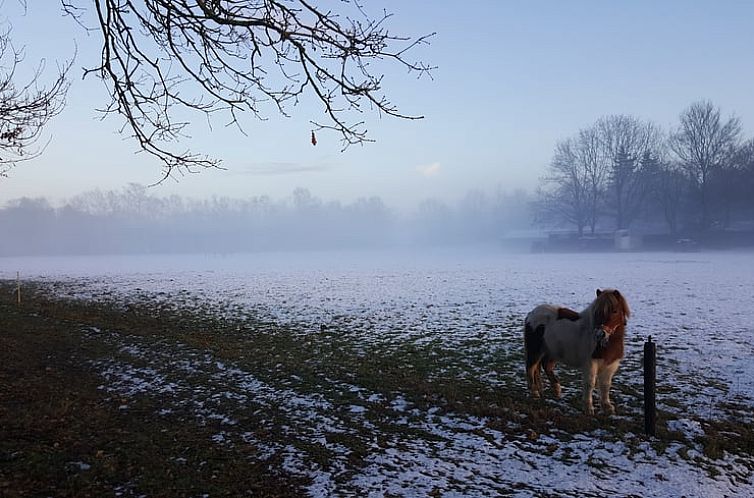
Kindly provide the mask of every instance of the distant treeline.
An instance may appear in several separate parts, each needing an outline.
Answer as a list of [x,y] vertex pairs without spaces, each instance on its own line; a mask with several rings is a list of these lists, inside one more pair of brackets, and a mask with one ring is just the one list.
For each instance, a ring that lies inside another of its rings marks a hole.
[[697,102],[682,111],[676,127],[666,132],[652,122],[625,115],[607,116],[558,143],[546,176],[542,178],[535,209],[537,222],[542,226],[571,228],[580,234],[631,228],[653,224],[673,235],[709,237],[711,233],[742,226],[750,230],[754,224],[754,139],[744,137],[740,120],[735,117],[722,118],[720,109],[709,102]]
[[314,196],[307,189],[296,189],[288,199],[274,200],[265,196],[246,199],[214,198],[207,200],[190,200],[177,196],[159,197],[143,186],[132,184],[120,191],[92,191],[77,196],[55,208],[45,198],[13,200],[0,209],[0,255],[45,255],[143,253],[227,253],[272,250],[295,250],[386,247],[419,244],[434,245],[496,243],[510,231],[531,228],[531,199],[523,192],[493,192],[471,191],[459,202],[450,204],[437,200],[425,200],[412,215],[402,215],[392,210],[378,197],[363,198],[351,203],[327,202]]

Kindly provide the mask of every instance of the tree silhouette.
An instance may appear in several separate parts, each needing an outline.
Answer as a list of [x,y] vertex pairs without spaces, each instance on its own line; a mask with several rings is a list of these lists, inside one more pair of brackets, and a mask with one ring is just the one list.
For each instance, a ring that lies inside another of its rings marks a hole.
[[656,154],[662,142],[662,136],[657,126],[650,122],[626,115],[611,115],[598,119],[593,128],[599,139],[599,157],[609,171],[609,182],[606,194],[606,208],[615,215],[616,229],[627,229],[641,213],[648,189],[647,180],[641,159],[647,154]]
[[589,227],[591,234],[595,233],[608,172],[606,164],[600,160],[600,146],[599,137],[594,128],[581,129],[578,134],[557,144],[547,174],[542,180],[549,187],[538,189],[537,222],[544,225],[558,224],[560,222],[575,225],[579,236],[583,236],[585,227]]

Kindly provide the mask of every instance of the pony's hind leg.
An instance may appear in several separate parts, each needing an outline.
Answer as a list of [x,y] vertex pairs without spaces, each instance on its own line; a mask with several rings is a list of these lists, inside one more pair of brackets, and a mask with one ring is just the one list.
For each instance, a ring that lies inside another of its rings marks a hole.
[[543,338],[544,332],[544,325],[538,326],[535,330],[529,323],[525,323],[524,339],[526,362],[526,368],[527,384],[532,396],[536,398],[541,397],[543,393],[540,370],[541,361],[544,355],[544,342]]
[[542,361],[542,363],[545,372],[550,382],[550,386],[552,390],[555,397],[560,399],[561,393],[561,385],[558,378],[554,372],[554,368],[556,364],[556,361],[546,356]]
[[535,364],[530,366],[527,365],[527,382],[530,392],[531,396],[535,398],[540,398],[543,392],[542,385],[539,362]]

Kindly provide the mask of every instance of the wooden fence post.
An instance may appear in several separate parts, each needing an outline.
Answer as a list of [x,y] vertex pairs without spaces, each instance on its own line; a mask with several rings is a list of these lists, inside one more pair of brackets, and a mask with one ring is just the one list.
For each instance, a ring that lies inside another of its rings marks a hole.
[[17,271],[17,303],[19,307],[21,304],[21,296],[20,277],[20,272]]
[[652,340],[650,335],[644,346],[643,368],[644,370],[644,419],[645,433],[651,436],[655,436],[656,432],[656,398],[655,394],[656,380],[656,345]]

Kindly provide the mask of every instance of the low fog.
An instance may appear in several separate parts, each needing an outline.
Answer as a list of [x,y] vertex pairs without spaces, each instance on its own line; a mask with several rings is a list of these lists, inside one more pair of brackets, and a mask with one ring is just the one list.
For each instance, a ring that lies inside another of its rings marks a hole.
[[361,198],[349,204],[318,198],[305,189],[296,189],[286,199],[274,199],[265,196],[241,199],[219,197],[206,200],[193,200],[176,196],[162,197],[152,194],[148,187],[132,184],[119,191],[93,191],[81,194],[57,206],[43,198],[21,198],[8,202],[0,211],[0,256],[172,253],[198,253],[221,254],[259,251],[387,248],[423,245],[479,245],[497,244],[515,234],[532,228],[531,200],[524,191],[486,193],[482,191],[471,191],[454,204],[434,199],[424,200],[410,213],[401,213],[387,205],[379,197]]

